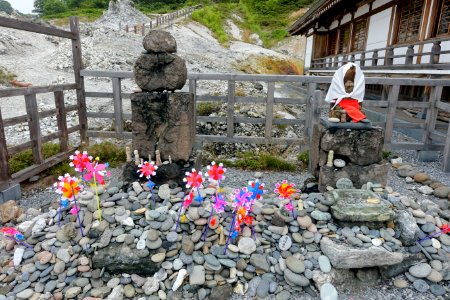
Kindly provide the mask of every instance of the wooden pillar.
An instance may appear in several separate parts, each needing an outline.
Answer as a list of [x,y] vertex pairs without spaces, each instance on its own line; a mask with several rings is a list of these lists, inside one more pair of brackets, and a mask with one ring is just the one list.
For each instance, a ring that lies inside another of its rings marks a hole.
[[385,58],[384,65],[390,66],[393,65],[394,55],[394,48],[392,47],[388,47],[385,51]]
[[266,106],[265,127],[265,134],[266,142],[270,142],[272,138],[272,129],[273,115],[274,97],[275,83],[273,82],[268,82],[267,99]]
[[123,109],[122,103],[121,88],[121,82],[120,78],[112,78],[113,90],[114,111],[115,125],[115,129],[117,137],[117,138],[122,139],[123,137],[123,117],[122,119],[123,113],[122,115]]
[[44,160],[42,152],[42,139],[40,127],[38,107],[37,104],[36,94],[25,95],[25,100],[27,116],[28,123],[29,129],[30,139],[32,142],[32,147],[33,159],[34,163],[38,165],[42,163]]
[[438,102],[441,99],[443,87],[441,86],[433,86],[430,93],[429,102],[429,109],[427,110],[424,133],[423,132],[422,141],[425,146],[425,151],[432,142],[431,134],[435,129],[437,119],[438,109],[436,106]]
[[67,122],[65,105],[64,100],[64,95],[63,91],[55,91],[54,93],[56,112],[58,130],[60,131],[59,138],[60,148],[60,152],[66,152],[68,149],[68,135]]
[[80,74],[80,71],[83,69],[82,60],[81,44],[79,32],[79,22],[78,17],[70,17],[70,24],[71,32],[74,33],[76,38],[72,40],[72,45],[73,65],[75,78],[75,82],[77,86],[76,94],[77,98],[78,113],[80,129],[80,137],[82,142],[88,143],[87,130],[88,122],[87,124],[86,105],[84,79]]
[[374,50],[373,52],[372,59],[372,66],[377,66],[378,62],[378,50]]
[[227,137],[232,138],[234,135],[234,114],[235,94],[235,81],[233,80],[229,80],[228,83],[228,93],[227,114]]
[[399,85],[395,85],[391,87],[388,97],[388,105],[386,118],[385,129],[385,137],[384,142],[386,149],[390,149],[394,124],[396,110],[397,108],[398,98],[400,90],[400,86]]
[[430,63],[433,64],[438,64],[440,59],[441,45],[441,41],[435,41],[433,44],[431,51],[432,53],[430,56]]
[[2,115],[0,109],[0,184],[3,182],[7,182],[10,178],[9,172],[8,158],[9,158],[6,141],[6,138],[4,130]]
[[411,65],[413,63],[414,53],[414,45],[409,45],[407,50],[406,52],[405,61],[405,65]]

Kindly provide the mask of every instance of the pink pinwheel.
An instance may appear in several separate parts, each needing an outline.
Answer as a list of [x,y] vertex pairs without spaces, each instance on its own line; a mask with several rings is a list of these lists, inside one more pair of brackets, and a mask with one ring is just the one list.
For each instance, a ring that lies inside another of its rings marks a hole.
[[7,235],[13,235],[20,234],[20,233],[17,229],[9,227],[5,227],[1,229],[1,232]]
[[246,187],[245,187],[241,189],[243,190],[236,189],[234,194],[235,202],[233,203],[233,207],[236,209],[240,207],[244,207],[244,206],[248,209],[249,209],[248,204],[250,199],[252,195],[252,193],[248,191]]
[[155,164],[154,162],[144,162],[144,163],[137,166],[140,168],[137,172],[141,174],[138,176],[142,177],[144,176],[148,179],[150,179],[151,176],[155,176],[156,174],[156,172],[155,172],[158,168]]
[[222,212],[223,212],[226,205],[226,202],[221,195],[220,195],[216,197],[216,201],[213,206],[215,211],[220,214]]
[[79,211],[79,208],[75,205],[71,208],[70,213],[73,215],[77,215]]
[[202,174],[202,172],[198,172],[194,169],[192,169],[192,172],[187,172],[185,173],[186,177],[182,180],[185,182],[186,182],[186,187],[188,188],[192,187],[195,188],[199,188],[201,185],[203,181]]
[[83,171],[86,166],[86,164],[91,162],[92,158],[92,156],[88,156],[87,152],[85,151],[82,153],[79,152],[81,151],[75,151],[74,155],[69,156],[69,158],[73,161],[68,164],[72,167],[74,167],[75,171],[79,172],[83,172]]
[[88,163],[86,164],[86,168],[88,171],[84,178],[87,181],[91,180],[93,177],[95,182],[99,182],[102,186],[103,185],[105,184],[104,177],[107,176],[111,176],[110,172],[105,170],[108,165],[109,164],[98,164],[98,162],[94,163],[96,164]]
[[292,211],[294,207],[293,206],[291,202],[290,202],[286,204],[285,207],[287,210]]
[[223,168],[223,164],[221,163],[218,165],[213,161],[210,166],[207,166],[208,171],[207,171],[206,175],[209,176],[210,179],[217,181],[221,180],[225,178],[223,175],[226,170],[227,169]]
[[183,208],[186,209],[187,209],[192,202],[194,198],[194,192],[192,189],[191,191],[185,198],[183,204]]

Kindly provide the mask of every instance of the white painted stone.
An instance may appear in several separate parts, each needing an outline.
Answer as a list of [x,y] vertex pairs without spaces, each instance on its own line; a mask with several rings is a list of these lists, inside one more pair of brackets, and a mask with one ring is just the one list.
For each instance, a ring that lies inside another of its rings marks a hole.
[[185,277],[187,273],[186,269],[182,269],[180,270],[179,270],[178,274],[174,283],[172,287],[172,290],[175,291],[181,286]]
[[146,240],[140,239],[137,244],[136,247],[136,249],[141,250],[145,249],[146,246],[145,241]]
[[279,246],[280,250],[287,251],[292,245],[292,241],[290,237],[286,235],[284,236],[282,236],[279,241]]
[[25,249],[23,248],[17,248],[14,253],[13,262],[14,262],[14,266],[16,266],[20,265],[21,261],[22,261],[23,255],[25,251]]
[[122,225],[129,226],[134,226],[134,222],[132,218],[130,217],[125,218],[127,219],[122,220]]
[[380,239],[376,238],[377,239],[372,239],[372,244],[375,246],[380,246],[382,245],[382,241]]

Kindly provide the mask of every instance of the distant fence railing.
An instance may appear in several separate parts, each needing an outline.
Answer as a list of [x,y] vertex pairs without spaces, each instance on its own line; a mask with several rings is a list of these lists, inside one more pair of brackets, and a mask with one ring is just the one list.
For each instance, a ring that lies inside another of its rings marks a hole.
[[[73,66],[75,78],[75,83],[69,84],[42,86],[35,86],[24,88],[12,88],[0,89],[0,102],[4,97],[24,96],[26,114],[11,118],[3,119],[0,110],[0,191],[14,182],[20,182],[29,178],[64,160],[75,149],[70,149],[68,141],[70,133],[79,132],[82,141],[87,141],[86,131],[87,127],[86,108],[83,78],[79,75],[82,68],[81,47],[78,25],[78,18],[70,17],[70,32],[54,28],[8,18],[0,17],[0,26],[58,37],[72,39]],[[24,122],[28,123],[30,138],[28,142],[13,146],[8,146],[8,140],[5,134],[5,128]],[[11,174],[8,161],[12,155],[31,148],[34,164],[18,172]],[[39,112],[36,94],[53,93],[55,101],[55,109]],[[58,128],[56,132],[43,136],[41,132],[40,119],[56,115]],[[42,143],[59,139],[60,148],[59,153],[45,159],[42,152]],[[76,90],[77,104],[65,107],[64,94],[68,90]],[[68,127],[66,119],[67,112],[78,111],[79,125]]]
[[[243,74],[188,74],[189,91],[194,93],[196,102],[207,101],[221,101],[227,103],[227,117],[196,116],[197,122],[219,122],[226,123],[226,135],[197,135],[198,139],[205,141],[231,143],[269,144],[282,144],[305,141],[298,138],[277,138],[272,136],[273,125],[304,125],[306,138],[311,136],[313,125],[319,122],[320,110],[324,96],[322,91],[318,90],[318,85],[330,84],[332,77],[324,76],[252,75]],[[437,117],[438,111],[450,112],[450,104],[442,102],[442,87],[450,85],[450,79],[379,78],[375,77],[368,77],[365,84],[373,84],[382,85],[387,92],[382,95],[381,100],[368,100],[363,103],[365,108],[385,108],[385,120],[372,123],[385,129],[384,148],[395,150],[401,149],[410,150],[431,150],[442,151],[444,155],[444,171],[450,171],[450,127],[446,124],[447,133],[437,130]],[[113,87],[113,92],[85,92],[86,97],[109,98],[114,99],[114,113],[87,112],[87,117],[98,118],[113,118],[115,122],[115,131],[87,131],[88,137],[131,138],[131,132],[123,132],[123,119],[131,119],[131,115],[123,113],[122,100],[130,98],[130,93],[121,93],[121,80],[133,77],[132,72],[98,71],[81,70],[81,75],[87,77],[108,77],[112,79]],[[241,97],[236,95],[235,83],[240,81],[263,82],[267,83],[267,93],[265,97]],[[275,98],[275,84],[280,82],[307,85],[307,96],[303,98]],[[279,103],[297,105],[306,105],[306,116],[295,119],[284,119],[274,118],[273,106]],[[400,86],[427,86],[431,88],[427,102],[411,101],[399,101]],[[237,103],[255,103],[265,105],[265,118],[251,118],[235,116],[233,106]],[[198,81],[213,81],[227,81],[228,90],[226,95],[198,95],[197,90]],[[416,143],[392,142],[393,129],[418,129],[423,132],[421,141]],[[235,123],[261,124],[265,126],[265,133],[263,137],[235,136]],[[420,108],[426,110],[426,119],[415,122],[406,122],[395,119],[397,110],[404,108]]]
[[[349,62],[353,62],[359,64],[364,69],[368,69],[383,70],[395,68],[397,70],[424,69],[450,69],[450,61],[447,59],[441,60],[441,56],[450,54],[450,50],[441,50],[441,43],[450,41],[450,38],[439,38],[405,44],[393,45],[388,47],[347,53],[343,53],[320,58],[313,59],[311,63],[310,71],[329,70],[334,70]],[[430,49],[423,52],[423,48]]]
[[194,7],[189,7],[181,9],[177,11],[159,16],[152,20],[148,23],[142,23],[130,25],[128,24],[123,25],[119,23],[119,28],[128,32],[132,31],[136,34],[141,34],[143,37],[150,30],[155,29],[165,24],[173,24],[173,21],[180,18],[184,16],[186,18],[190,17],[195,9],[199,8],[201,6],[192,6]]

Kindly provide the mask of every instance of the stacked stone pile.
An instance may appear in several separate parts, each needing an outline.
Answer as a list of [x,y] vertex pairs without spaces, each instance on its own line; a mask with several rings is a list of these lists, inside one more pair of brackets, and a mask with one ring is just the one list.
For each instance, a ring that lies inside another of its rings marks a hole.
[[[6,222],[23,232],[30,247],[26,249],[5,238],[0,240],[0,299],[111,299],[228,299],[233,293],[262,298],[288,299],[292,295],[301,296],[307,294],[324,299],[336,299],[337,292],[334,286],[340,288],[342,284],[352,287],[364,284],[376,284],[380,278],[394,278],[393,284],[400,288],[409,288],[428,295],[442,296],[448,292],[447,284],[450,279],[450,237],[443,234],[417,245],[416,240],[437,231],[442,224],[449,222],[445,215],[450,211],[441,209],[431,201],[416,201],[385,190],[379,194],[394,208],[399,217],[394,221],[377,228],[370,226],[340,226],[333,218],[331,211],[332,204],[326,195],[319,193],[302,194],[304,209],[294,218],[287,213],[275,194],[267,194],[254,208],[256,240],[252,238],[251,228],[244,227],[242,235],[228,247],[228,251],[224,255],[224,245],[231,219],[231,211],[214,216],[217,222],[207,224],[211,198],[216,192],[214,185],[201,190],[206,203],[203,207],[192,206],[187,210],[186,219],[175,232],[175,223],[184,193],[181,188],[162,185],[157,189],[157,210],[149,210],[150,192],[136,181],[126,190],[122,182],[113,181],[104,189],[99,189],[102,208],[102,221],[100,222],[93,191],[86,190],[80,194],[78,202],[82,205],[80,215],[85,236],[81,236],[73,215],[64,213],[61,227],[57,226],[58,219],[56,198],[54,207],[45,213],[32,209]],[[9,210],[17,211],[11,204],[0,207],[0,216],[8,215]],[[205,226],[211,226],[205,242],[201,237]],[[225,188],[227,196],[232,190]]]

